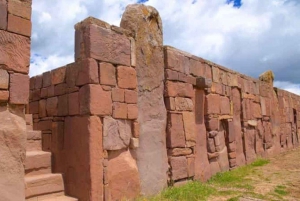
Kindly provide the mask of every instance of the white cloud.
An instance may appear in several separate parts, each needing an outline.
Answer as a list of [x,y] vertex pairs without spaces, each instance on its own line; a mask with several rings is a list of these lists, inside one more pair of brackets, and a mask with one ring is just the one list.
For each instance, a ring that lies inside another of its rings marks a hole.
[[279,87],[277,88],[283,89],[287,91],[292,92],[292,93],[300,95],[300,84],[294,84],[290,82],[280,81],[275,81],[274,84],[274,86]]
[[[298,0],[270,0],[266,1],[256,0],[243,0],[240,9],[233,7],[233,3],[227,5],[225,0],[198,0],[193,5],[192,0],[181,1],[171,0],[149,0],[146,4],[151,5],[158,9],[163,20],[164,32],[164,43],[170,45],[233,69],[245,74],[255,77],[269,69],[273,70],[277,81],[283,81],[293,83],[299,83],[300,68],[298,68],[300,61],[300,25],[300,5]],[[33,29],[32,46],[33,52],[43,56],[55,55],[59,58],[65,57],[70,58],[74,56],[74,24],[91,15],[115,25],[119,24],[121,16],[127,4],[137,2],[133,0],[54,0],[50,1],[44,0],[33,1]],[[38,72],[36,64],[32,69],[32,76]]]

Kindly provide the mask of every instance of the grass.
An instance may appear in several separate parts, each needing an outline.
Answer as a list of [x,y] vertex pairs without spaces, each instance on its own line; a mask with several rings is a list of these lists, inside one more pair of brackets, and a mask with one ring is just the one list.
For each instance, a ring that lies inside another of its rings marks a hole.
[[[252,185],[252,181],[248,176],[256,172],[257,167],[263,166],[269,163],[269,160],[263,159],[257,159],[256,161],[249,165],[237,168],[231,171],[224,172],[218,173],[214,176],[206,183],[202,183],[197,181],[193,181],[189,182],[185,185],[178,187],[174,187],[168,188],[163,191],[158,195],[153,197],[148,198],[142,197],[136,200],[141,201],[192,201],[204,201],[211,197],[215,197],[222,196],[229,197],[228,201],[235,201],[239,199],[242,195],[249,195],[253,196],[257,198],[263,198],[263,196],[259,194],[254,194],[254,186]],[[285,190],[281,187],[278,187],[276,193],[281,194]],[[225,190],[221,188],[226,188]]]
[[286,188],[287,187],[279,185],[275,187],[274,192],[278,194],[283,196],[288,195],[288,191],[287,193]]

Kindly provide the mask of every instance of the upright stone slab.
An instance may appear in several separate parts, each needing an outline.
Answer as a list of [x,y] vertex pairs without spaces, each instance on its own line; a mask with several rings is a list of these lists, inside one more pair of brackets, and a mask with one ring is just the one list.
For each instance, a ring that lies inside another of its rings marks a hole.
[[166,147],[166,111],[163,98],[164,82],[164,67],[163,48],[162,25],[159,13],[152,7],[139,4],[128,5],[121,20],[121,27],[133,32],[136,49],[136,64],[138,83],[138,108],[139,112],[138,121],[140,124],[140,146],[136,151],[137,161],[141,182],[141,193],[148,195],[157,193],[167,186],[167,168],[168,170]]

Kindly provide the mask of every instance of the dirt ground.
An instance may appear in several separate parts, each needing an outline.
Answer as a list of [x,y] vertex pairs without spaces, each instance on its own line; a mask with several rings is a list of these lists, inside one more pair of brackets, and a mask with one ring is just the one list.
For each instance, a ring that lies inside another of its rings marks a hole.
[[283,200],[290,201],[300,201],[300,148],[296,149],[290,150],[274,157],[270,158],[269,157],[270,163],[260,167],[256,167],[251,174],[246,177],[247,181],[244,182],[250,187],[247,189],[243,188],[239,189],[239,188],[226,187],[218,188],[218,190],[232,192],[228,195],[213,197],[208,198],[211,201],[218,201],[227,200],[231,201],[240,200],[249,200],[240,198],[242,197],[253,198],[257,198],[257,200],[274,200],[279,201]]

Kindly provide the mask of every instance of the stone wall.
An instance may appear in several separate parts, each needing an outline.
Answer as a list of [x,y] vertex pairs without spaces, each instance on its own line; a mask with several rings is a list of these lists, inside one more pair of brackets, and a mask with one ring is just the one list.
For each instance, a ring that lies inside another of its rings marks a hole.
[[267,157],[298,146],[299,142],[300,100],[299,96],[273,87],[273,76],[269,73],[262,75],[259,80],[238,73],[206,60],[168,46],[163,46],[162,25],[158,12],[154,8],[138,4],[127,6],[121,22],[121,27],[112,26],[102,21],[92,18],[88,18],[75,26],[75,63],[30,78],[30,97],[29,112],[33,114],[34,128],[43,132],[43,150],[53,152],[53,171],[64,173],[66,193],[81,200],[117,200],[136,197],[140,194],[149,195],[157,193],[167,186],[177,186],[185,183],[189,180],[197,180],[206,181],[217,172],[226,171],[252,162],[258,157]]
[[30,60],[31,12],[31,0],[26,0],[22,1],[18,0],[0,0],[0,159],[0,199],[9,201],[20,200],[25,200],[24,183],[24,166],[26,139],[25,106],[28,102],[29,92],[29,77],[28,75]]

